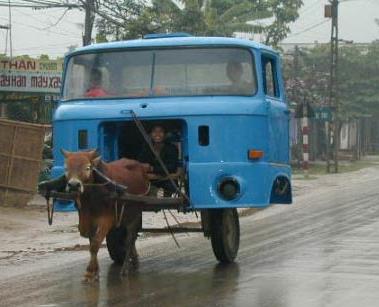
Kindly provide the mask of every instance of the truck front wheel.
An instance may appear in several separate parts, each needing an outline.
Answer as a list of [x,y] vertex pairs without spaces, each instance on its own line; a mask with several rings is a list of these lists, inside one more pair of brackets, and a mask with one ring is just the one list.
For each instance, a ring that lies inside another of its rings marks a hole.
[[212,248],[215,256],[218,261],[222,263],[230,263],[234,261],[237,255],[239,247],[240,235],[240,230],[238,213],[235,208],[229,208],[225,209],[212,209],[208,211],[209,215],[210,229],[210,233]]

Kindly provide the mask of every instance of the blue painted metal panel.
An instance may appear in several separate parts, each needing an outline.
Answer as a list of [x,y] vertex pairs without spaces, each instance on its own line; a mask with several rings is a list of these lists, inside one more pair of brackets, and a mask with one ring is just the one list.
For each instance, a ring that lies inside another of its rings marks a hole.
[[171,47],[180,46],[207,46],[211,45],[216,46],[236,46],[257,49],[263,49],[271,52],[277,54],[277,52],[268,46],[253,41],[241,39],[220,37],[176,37],[174,38],[148,39],[143,39],[105,43],[95,44],[75,49],[76,50],[66,55],[69,56],[80,53],[85,52],[109,50],[114,49],[137,48]]
[[266,101],[268,108],[268,125],[269,155],[270,156],[269,161],[271,162],[289,164],[289,113],[286,105],[280,100],[271,98],[267,98]]
[[[242,207],[255,207],[259,208],[268,206],[270,202],[270,196],[273,182],[279,172],[290,179],[290,167],[285,165],[275,165],[264,162],[220,162],[218,163],[189,163],[190,173],[189,177],[190,183],[190,196],[192,208],[219,208]],[[236,199],[229,201],[224,201],[217,192],[218,184],[221,179],[227,177],[233,177],[241,184],[240,195]]]
[[[54,121],[54,147],[55,165],[52,172],[53,177],[63,174],[63,158],[59,151],[61,147],[71,151],[78,151],[78,130],[83,129],[88,130],[88,148],[97,148],[106,160],[116,160],[118,151],[117,135],[120,131],[115,124],[114,129],[104,129],[104,123],[131,121],[130,110],[134,111],[141,120],[164,120],[173,119],[183,121],[182,148],[185,156],[184,163],[188,172],[190,197],[193,208],[264,207],[269,205],[273,183],[278,176],[290,179],[291,174],[289,164],[288,110],[284,95],[284,88],[280,70],[278,70],[277,80],[280,91],[280,97],[274,98],[266,97],[263,91],[263,83],[261,59],[261,51],[268,53],[280,63],[277,54],[269,47],[250,41],[227,38],[204,38],[184,37],[109,43],[94,45],[78,49],[69,55],[85,52],[101,52],[109,49],[140,48],[174,46],[194,46],[217,45],[246,47],[251,49],[255,58],[258,86],[258,90],[253,97],[231,96],[161,97],[147,98],[77,100],[61,103],[55,112]],[[240,196],[231,201],[225,201],[217,193],[218,182],[225,177],[234,177],[240,184]],[[198,138],[198,126],[209,126],[209,146],[200,146]],[[264,151],[264,157],[257,161],[249,161],[247,154],[249,149],[256,149]]]
[[264,115],[268,113],[266,107],[262,102],[263,97],[259,96],[250,97],[230,96],[197,96],[195,97],[176,97],[125,99],[111,99],[107,100],[103,99],[95,100],[71,101],[60,104],[55,112],[54,121],[73,120],[100,119],[112,119],[117,120],[130,119],[130,110],[132,110],[139,116],[144,118],[163,117],[179,117],[195,115],[209,116],[218,115],[232,115],[259,114]]

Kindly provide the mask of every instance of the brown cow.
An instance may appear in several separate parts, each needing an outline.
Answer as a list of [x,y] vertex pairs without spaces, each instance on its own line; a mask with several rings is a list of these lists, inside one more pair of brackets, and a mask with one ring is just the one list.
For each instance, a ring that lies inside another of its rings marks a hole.
[[[103,162],[97,154],[95,150],[87,152],[77,152],[73,153],[62,150],[65,160],[65,174],[67,182],[66,190],[79,192],[79,198],[77,202],[79,217],[79,229],[81,236],[89,238],[90,244],[90,253],[91,257],[85,275],[85,281],[92,281],[98,279],[99,267],[97,257],[98,251],[104,239],[111,229],[117,226],[115,210],[115,201],[109,198],[109,190],[104,186],[91,186],[90,183],[96,183],[96,175],[93,171],[94,166],[110,179],[127,187],[128,193],[135,194],[146,194],[149,188],[149,182],[147,178],[147,173],[150,167],[135,160],[123,159],[107,163]],[[135,266],[138,262],[138,256],[135,247],[135,242],[137,237],[137,233],[141,225],[142,214],[142,210],[135,206],[130,208],[126,206],[121,221],[121,225],[126,228],[126,232],[125,245],[126,249],[124,261],[121,271],[121,275],[127,275],[128,271],[129,259]]]

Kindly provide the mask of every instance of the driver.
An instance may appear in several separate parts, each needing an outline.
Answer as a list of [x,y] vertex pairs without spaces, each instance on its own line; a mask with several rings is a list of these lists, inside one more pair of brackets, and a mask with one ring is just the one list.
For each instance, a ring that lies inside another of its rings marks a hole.
[[253,92],[253,88],[251,82],[246,81],[243,77],[243,72],[244,72],[242,63],[238,61],[232,60],[227,63],[226,70],[226,74],[231,83],[230,87],[230,91],[233,93],[240,94],[250,94]]
[[103,88],[102,83],[102,73],[99,69],[95,68],[91,70],[90,77],[90,86],[85,93],[85,97],[102,97],[107,96],[110,94]]
[[[151,140],[154,150],[159,156],[162,161],[170,174],[176,173],[178,166],[178,151],[177,147],[166,139],[166,131],[164,126],[160,124],[155,124],[152,128],[150,132],[150,136]],[[148,163],[150,166],[151,172],[149,176],[153,185],[159,188],[163,188],[164,192],[164,196],[170,196],[176,191],[176,187],[172,185],[171,181],[167,179],[166,175],[162,167],[159,162],[155,156],[151,151],[149,146],[145,145],[139,155],[138,160],[143,163]]]

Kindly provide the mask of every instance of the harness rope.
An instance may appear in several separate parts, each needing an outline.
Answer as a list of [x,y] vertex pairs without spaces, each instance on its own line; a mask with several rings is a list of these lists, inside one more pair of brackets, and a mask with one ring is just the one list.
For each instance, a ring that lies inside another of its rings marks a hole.
[[[171,177],[169,171],[157,152],[155,151],[150,139],[143,125],[133,110],[129,110],[136,125],[139,131],[148,145],[151,151],[155,157],[162,168],[167,178],[175,189],[176,193],[182,196],[190,203],[190,200],[187,194],[182,191]],[[127,190],[127,187],[114,181],[107,176],[97,168],[93,166],[92,170],[106,182],[104,183],[97,183],[85,184],[85,186],[106,186],[110,184],[115,188],[115,192],[123,192]],[[121,223],[124,212],[125,204],[126,203],[122,203],[121,214],[118,218],[118,202],[116,198],[115,203],[116,225],[118,228]],[[46,195],[48,215],[48,221],[50,226],[52,224],[54,209],[54,203],[50,208],[50,197]],[[164,216],[169,230],[177,246],[180,247],[175,237],[171,227],[168,222],[168,221],[165,213],[163,209]],[[79,211],[81,208],[80,195],[75,200]],[[151,187],[150,181],[147,190],[145,193],[139,195],[143,196],[147,195],[150,191]],[[169,211],[172,216],[174,215]],[[196,218],[197,216],[196,212],[195,210]]]
[[[118,193],[126,191],[127,187],[112,180],[96,167],[92,167],[92,169],[101,179],[105,181],[104,183],[92,183],[84,184],[84,186],[91,187],[105,187],[109,185],[114,186],[114,192]],[[45,197],[47,210],[48,222],[49,225],[52,225],[54,212],[54,205],[55,197],[52,203],[50,201],[50,193],[46,193]],[[119,227],[121,223],[123,216],[125,208],[125,203],[122,204],[121,213],[119,217],[118,212],[118,202],[116,198],[115,203],[116,226]],[[81,210],[82,206],[79,194],[74,199],[79,212]],[[151,183],[149,181],[147,188],[145,192],[141,194],[135,194],[138,196],[146,196],[150,191],[151,187]]]
[[[187,194],[183,192],[181,188],[179,188],[175,181],[170,177],[170,174],[166,166],[159,155],[154,149],[153,145],[143,125],[133,110],[129,110],[130,113],[139,131],[148,145],[151,151],[160,165],[164,172],[167,178],[175,189],[177,195],[181,195],[182,196],[186,199],[189,204],[191,203],[190,199]],[[164,217],[166,221],[167,226],[177,246],[180,247],[180,246],[177,241],[171,227],[168,222],[167,217],[164,210],[163,211]],[[196,211],[195,210],[195,214],[198,219],[198,217]],[[170,214],[172,215],[171,211]]]
[[48,223],[50,225],[52,225],[53,220],[54,208],[54,204],[51,205],[50,202],[50,197],[48,194],[44,197],[46,198],[47,206]]
[[161,210],[163,211],[164,218],[166,222],[166,224],[174,241],[175,242],[177,247],[180,248],[180,246],[175,236],[171,226],[170,226],[166,215],[165,210]]
[[175,189],[178,194],[178,195],[182,195],[190,204],[190,200],[188,196],[180,189],[179,188],[175,181],[170,177],[170,174],[166,166],[162,160],[159,155],[154,149],[153,145],[143,125],[133,110],[129,110],[136,125],[139,131],[148,145],[151,151],[154,155],[158,162],[162,168],[167,178]]
[[[122,185],[111,179],[107,176],[101,171],[97,168],[93,166],[93,170],[101,179],[105,180],[105,183],[99,184],[85,184],[85,186],[97,186],[99,185],[106,186],[110,184],[114,187],[114,192],[118,193],[120,192],[124,192],[127,190],[127,186]],[[115,199],[114,205],[115,209],[115,214],[116,226],[118,229],[121,225],[122,220],[124,215],[125,207],[125,202],[121,202],[121,210],[119,215],[118,210],[118,199]],[[140,194],[135,194],[138,196],[145,196],[150,192],[151,184],[152,183],[148,182],[148,186],[145,192]]]

